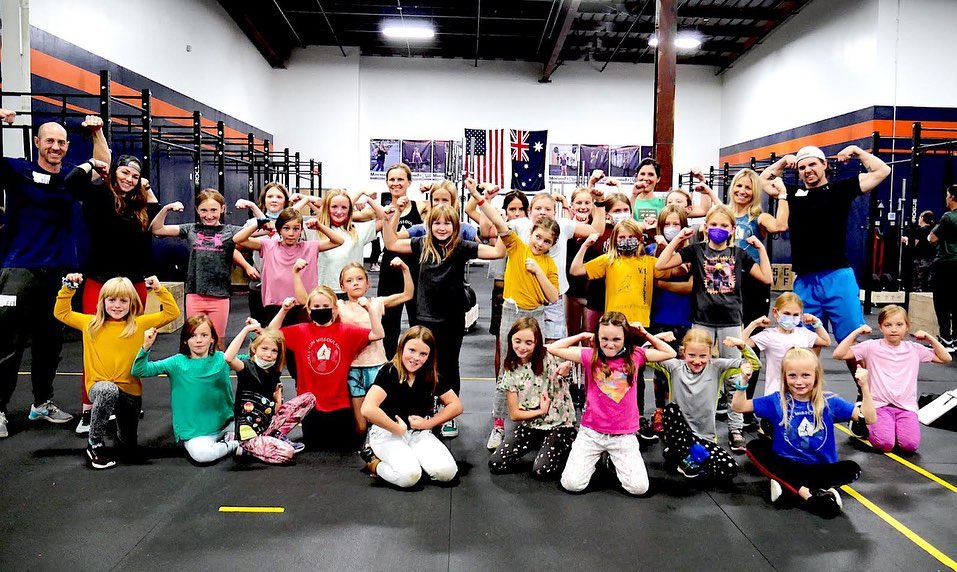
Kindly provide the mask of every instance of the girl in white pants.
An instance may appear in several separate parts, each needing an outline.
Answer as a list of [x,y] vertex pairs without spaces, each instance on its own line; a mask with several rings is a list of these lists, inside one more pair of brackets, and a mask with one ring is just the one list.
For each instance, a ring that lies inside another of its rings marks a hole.
[[[369,472],[398,487],[407,488],[416,484],[424,472],[434,481],[450,481],[457,475],[457,466],[450,452],[431,431],[462,413],[463,407],[455,392],[438,379],[436,369],[436,340],[429,328],[414,326],[405,332],[400,339],[394,358],[381,368],[361,407],[361,414],[373,425],[369,432],[369,443],[374,455],[368,465]],[[445,407],[431,417],[435,396]]]

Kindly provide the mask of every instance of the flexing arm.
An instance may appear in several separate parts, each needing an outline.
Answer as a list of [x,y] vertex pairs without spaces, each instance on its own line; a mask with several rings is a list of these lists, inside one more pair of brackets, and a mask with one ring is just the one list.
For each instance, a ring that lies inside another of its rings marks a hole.
[[106,163],[108,167],[112,161],[110,148],[102,130],[104,123],[101,117],[94,115],[87,115],[81,126],[85,127],[89,129],[93,140],[93,158],[97,160]]
[[248,317],[243,328],[234,338],[226,349],[224,355],[224,359],[233,371],[242,371],[246,365],[237,357],[245,341],[252,332],[261,332],[261,327],[258,321]]
[[596,243],[599,237],[598,233],[591,233],[582,244],[572,261],[568,272],[573,276],[585,276],[587,273],[584,263],[584,257],[587,251],[592,245]]
[[889,175],[891,171],[890,167],[879,158],[855,145],[850,145],[838,153],[837,158],[840,162],[845,163],[854,158],[858,158],[868,172],[859,175],[859,181],[862,192],[866,193],[874,189]]
[[834,359],[843,360],[847,360],[854,359],[854,354],[851,349],[860,335],[870,334],[872,330],[869,326],[865,324],[856,329],[843,340],[838,345],[833,351],[832,356]]
[[771,285],[773,281],[773,271],[771,267],[767,252],[761,240],[756,236],[752,236],[747,239],[747,243],[753,246],[758,250],[759,258],[759,264],[752,266],[750,272],[751,276],[767,285]]
[[764,169],[760,175],[761,180],[769,180],[782,175],[785,169],[792,169],[796,168],[796,156],[792,154],[789,154],[782,157],[773,164]]
[[547,351],[560,359],[571,361],[575,363],[582,363],[581,352],[582,348],[577,346],[583,341],[589,341],[593,339],[593,334],[588,332],[584,332],[574,336],[563,338],[545,346]]
[[[178,237],[180,234],[180,225],[165,225],[166,215],[171,211],[176,212],[184,212],[184,206],[182,202],[177,201],[163,206],[150,224],[150,231],[154,236],[169,237]],[[238,243],[235,238],[234,242]]]
[[665,270],[676,267],[682,264],[682,260],[681,256],[677,251],[679,245],[686,240],[693,236],[694,232],[689,226],[680,231],[678,235],[666,246],[657,259],[655,266],[655,270]]
[[400,306],[406,302],[413,299],[414,295],[414,284],[409,267],[400,258],[396,257],[389,263],[391,267],[401,268],[403,279],[403,291],[399,293],[393,294],[383,297],[383,307],[390,308]]
[[319,252],[326,251],[341,245],[344,241],[345,238],[331,228],[318,222],[317,219],[315,226],[318,231],[327,237],[327,240],[320,240]]

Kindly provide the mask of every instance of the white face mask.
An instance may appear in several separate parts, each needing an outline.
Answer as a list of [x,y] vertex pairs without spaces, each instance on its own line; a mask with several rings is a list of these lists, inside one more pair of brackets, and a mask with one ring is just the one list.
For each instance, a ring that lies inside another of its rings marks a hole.
[[626,213],[612,213],[610,216],[612,223],[616,225],[623,220],[625,220],[631,217],[630,213]]
[[270,361],[261,361],[258,357],[254,357],[253,360],[255,364],[262,368],[267,370],[271,368],[276,364],[276,360]]

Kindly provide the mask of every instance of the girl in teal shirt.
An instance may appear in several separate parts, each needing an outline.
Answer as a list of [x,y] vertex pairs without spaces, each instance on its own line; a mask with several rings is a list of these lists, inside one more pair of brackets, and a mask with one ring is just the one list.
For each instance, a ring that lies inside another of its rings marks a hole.
[[131,373],[141,378],[166,374],[170,380],[173,430],[176,441],[183,442],[190,458],[197,463],[210,463],[236,451],[238,443],[228,432],[232,424],[234,399],[229,376],[230,370],[222,352],[216,350],[219,340],[211,321],[206,315],[197,315],[186,320],[181,332],[180,353],[159,361],[149,362],[149,353],[156,337],[156,328],[150,328],[145,332],[143,346],[136,356]]

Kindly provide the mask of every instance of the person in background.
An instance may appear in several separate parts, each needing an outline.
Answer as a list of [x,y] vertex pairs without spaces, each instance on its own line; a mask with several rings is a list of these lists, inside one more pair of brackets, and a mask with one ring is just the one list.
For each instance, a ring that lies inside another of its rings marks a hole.
[[933,264],[933,280],[932,278],[934,306],[938,322],[940,342],[952,353],[957,351],[957,339],[953,328],[957,322],[957,297],[953,292],[954,284],[957,284],[957,183],[947,189],[945,202],[948,212],[944,214],[928,236],[928,241],[936,246],[936,254]]

